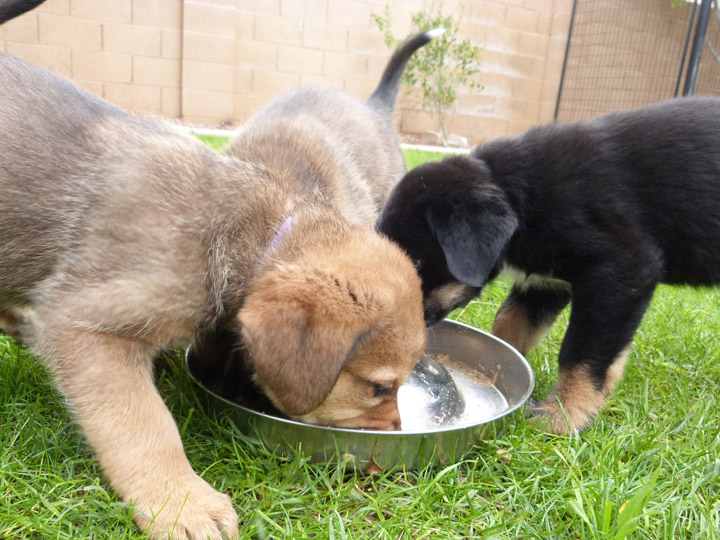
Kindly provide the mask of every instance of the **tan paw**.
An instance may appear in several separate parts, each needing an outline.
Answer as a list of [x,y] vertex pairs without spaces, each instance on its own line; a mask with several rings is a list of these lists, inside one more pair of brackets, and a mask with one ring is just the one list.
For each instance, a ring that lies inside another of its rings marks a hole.
[[175,487],[171,493],[163,497],[139,495],[133,502],[135,508],[134,519],[140,529],[155,539],[190,540],[226,540],[238,538],[238,516],[231,503],[230,497],[216,491],[198,476],[191,481]]
[[529,419],[530,423],[534,424],[539,428],[557,434],[565,434],[576,429],[580,431],[588,427],[592,422],[595,415],[602,405],[595,404],[589,401],[579,406],[571,404],[570,408],[561,403],[555,395],[551,394],[548,398],[540,402],[533,403],[531,410],[532,415]]

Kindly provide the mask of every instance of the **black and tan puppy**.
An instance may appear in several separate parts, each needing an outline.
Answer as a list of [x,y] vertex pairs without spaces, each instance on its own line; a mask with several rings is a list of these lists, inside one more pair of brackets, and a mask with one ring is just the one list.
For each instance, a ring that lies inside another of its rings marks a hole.
[[468,157],[457,157],[412,169],[394,190],[379,219],[378,228],[402,246],[415,262],[422,279],[426,322],[436,323],[452,310],[480,294],[481,288],[502,271],[509,271],[517,280],[495,319],[492,332],[524,352],[535,346],[567,303],[572,301],[569,324],[559,355],[559,377],[551,396],[534,408],[556,433],[587,427],[621,377],[631,341],[658,283],[706,285],[720,283],[720,99],[699,97],[678,99],[631,111],[607,115],[588,122],[538,127],[518,137],[503,139],[475,148]]
[[436,33],[417,35],[398,48],[369,104],[333,89],[301,90],[267,108],[243,133],[227,156],[215,153],[169,124],[130,115],[59,77],[14,58],[0,54],[0,327],[24,339],[49,365],[111,483],[123,500],[132,501],[138,526],[155,537],[218,539],[236,535],[238,518],[227,496],[217,492],[191,469],[173,419],[153,383],[152,360],[162,349],[204,339],[222,323],[249,351],[247,370],[255,382],[285,414],[312,422],[393,430],[399,425],[396,394],[424,349],[425,334],[419,278],[404,252],[373,229],[380,205],[405,170],[400,149],[390,121],[399,77],[409,56]]

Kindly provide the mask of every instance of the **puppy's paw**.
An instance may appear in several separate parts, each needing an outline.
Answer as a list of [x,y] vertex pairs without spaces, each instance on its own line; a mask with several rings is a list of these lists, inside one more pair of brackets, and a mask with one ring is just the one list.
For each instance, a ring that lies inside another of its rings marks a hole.
[[533,402],[530,411],[530,422],[539,428],[557,434],[564,434],[576,430],[581,431],[589,426],[600,407],[596,403],[586,402],[581,404],[563,403],[555,394],[551,394],[548,398],[542,401]]
[[6,310],[0,310],[0,332],[4,333],[19,342],[28,345],[31,341],[33,333],[34,334],[33,330],[35,326],[35,315],[32,311],[24,309],[10,309]]
[[225,540],[236,539],[238,535],[238,516],[231,503],[230,497],[216,491],[198,476],[180,484],[175,484],[170,494],[160,495],[156,493],[166,486],[158,486],[133,498],[135,513],[133,517],[139,528],[155,539],[190,540]]

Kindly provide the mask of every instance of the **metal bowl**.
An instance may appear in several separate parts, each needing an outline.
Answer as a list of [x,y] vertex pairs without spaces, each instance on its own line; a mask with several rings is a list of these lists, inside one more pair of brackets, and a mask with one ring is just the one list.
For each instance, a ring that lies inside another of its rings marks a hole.
[[224,398],[208,389],[193,371],[191,348],[186,355],[187,367],[196,382],[215,397],[216,404],[227,412],[243,432],[255,436],[272,451],[281,455],[293,455],[298,449],[315,461],[340,461],[351,467],[374,470],[402,466],[412,469],[428,464],[446,464],[461,458],[470,448],[481,440],[495,437],[504,427],[509,414],[523,406],[533,391],[534,377],[530,366],[520,353],[504,342],[485,332],[455,321],[446,320],[428,331],[428,344],[425,356],[414,370],[409,381],[399,390],[398,404],[402,421],[402,430],[394,432],[337,428],[305,424],[256,410]]

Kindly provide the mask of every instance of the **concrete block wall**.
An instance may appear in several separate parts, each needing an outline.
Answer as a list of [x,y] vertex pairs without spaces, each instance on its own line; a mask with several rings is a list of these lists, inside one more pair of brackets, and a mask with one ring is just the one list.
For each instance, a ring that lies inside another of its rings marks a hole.
[[46,68],[71,79],[81,86],[123,108],[140,114],[161,115],[176,118],[180,116],[181,80],[180,76],[182,4],[180,0],[49,0],[31,12],[0,26],[0,50]]
[[[41,7],[0,27],[0,51],[15,55],[69,77],[82,86],[132,112],[167,116],[200,125],[239,125],[278,94],[301,85],[324,84],[342,88],[364,99],[371,94],[390,55],[372,14],[383,15],[386,0],[47,0]],[[473,143],[523,131],[535,124],[552,120],[573,0],[464,0],[462,8],[455,0],[445,0],[443,11],[461,17],[460,34],[481,46],[479,82],[486,87],[478,94],[462,93],[448,115],[449,131],[466,137]],[[401,132],[415,134],[437,129],[434,117],[423,110],[415,92],[401,94],[395,123]],[[411,15],[423,7],[422,0],[390,0],[393,33],[399,37],[411,32]]]

